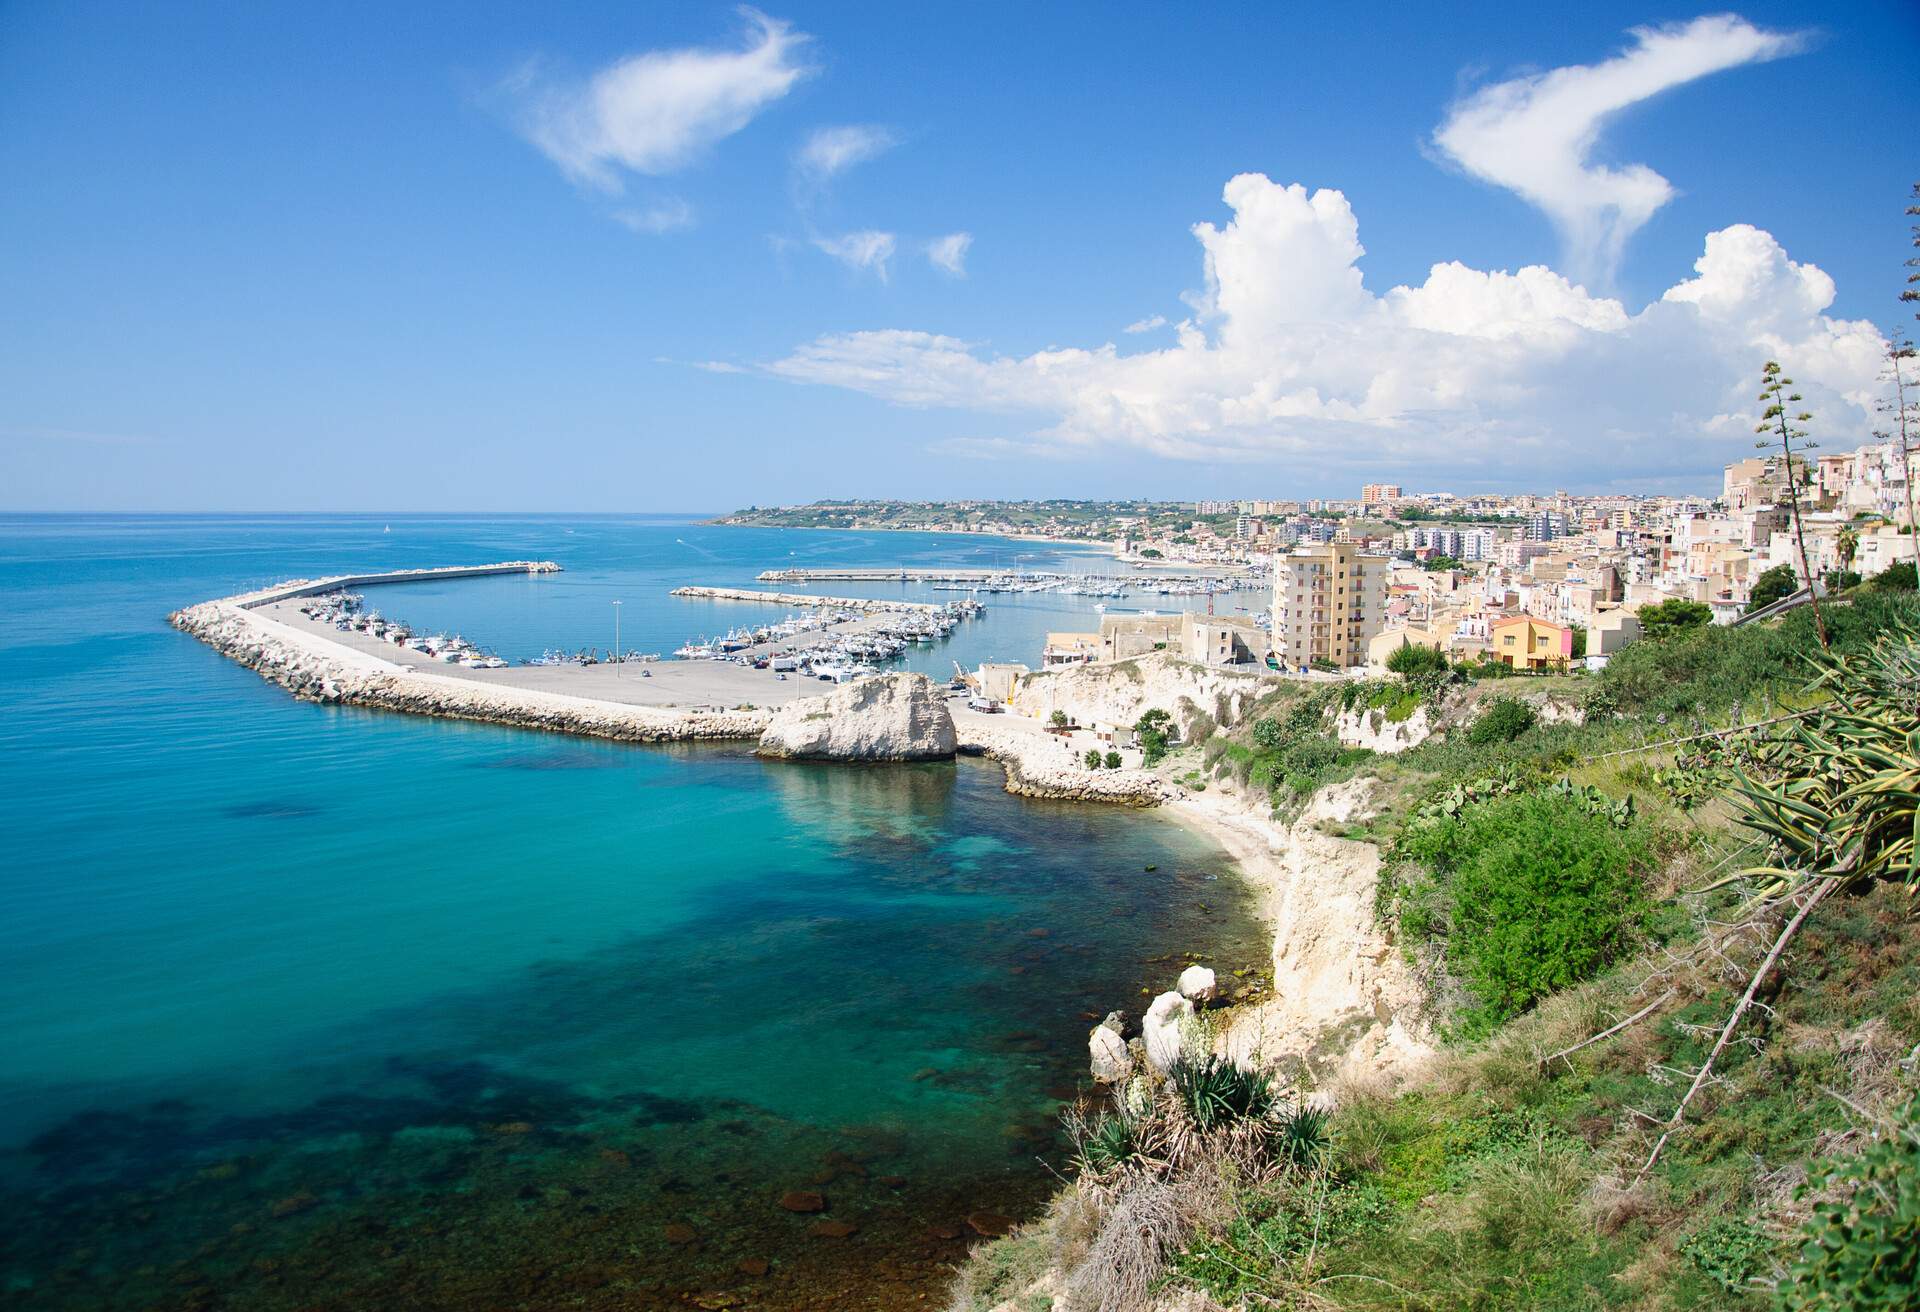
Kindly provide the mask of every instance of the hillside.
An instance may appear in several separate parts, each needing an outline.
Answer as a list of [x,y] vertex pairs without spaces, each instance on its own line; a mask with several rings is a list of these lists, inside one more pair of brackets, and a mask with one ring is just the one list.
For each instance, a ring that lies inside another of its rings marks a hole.
[[[1321,828],[1380,850],[1374,925],[1417,978],[1435,1056],[1397,1082],[1313,1059],[1275,1062],[1230,1042],[1249,1008],[1203,1009],[1168,1068],[1088,1096],[1070,1119],[1080,1148],[1047,1215],[976,1252],[954,1288],[955,1311],[1196,1312],[1245,1308],[1887,1308],[1915,1306],[1920,1245],[1920,925],[1913,902],[1920,752],[1920,605],[1910,593],[1858,591],[1826,614],[1834,652],[1822,655],[1806,611],[1763,626],[1688,631],[1629,647],[1601,675],[1498,679],[1427,667],[1370,684],[1280,691],[1238,724],[1173,753],[1162,768],[1189,787],[1256,800],[1284,821],[1365,779],[1369,806]],[[1358,723],[1417,725],[1413,745],[1391,757],[1341,743]]]

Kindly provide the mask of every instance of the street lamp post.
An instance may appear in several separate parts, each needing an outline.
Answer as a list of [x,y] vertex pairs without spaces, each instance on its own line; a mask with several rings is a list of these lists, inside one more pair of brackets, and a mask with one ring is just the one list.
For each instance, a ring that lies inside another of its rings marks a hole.
[[615,640],[614,649],[614,660],[616,664],[616,678],[621,677],[620,665],[623,664],[620,642],[620,613],[621,601],[616,600],[612,603],[614,610]]

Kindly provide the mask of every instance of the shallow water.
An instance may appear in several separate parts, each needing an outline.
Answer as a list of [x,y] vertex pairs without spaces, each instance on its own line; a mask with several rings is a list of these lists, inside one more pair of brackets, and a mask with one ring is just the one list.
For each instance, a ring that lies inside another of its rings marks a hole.
[[[527,556],[560,559],[563,576],[389,588],[369,596],[390,614],[463,632],[517,657],[550,645],[612,645],[592,631],[620,596],[625,645],[663,650],[720,625],[664,592],[679,583],[748,583],[759,569],[802,557],[863,564],[1012,562],[1045,547],[926,536],[724,530],[648,521],[285,519],[0,519],[0,812],[11,854],[0,877],[0,1302],[29,1308],[664,1307],[722,1291],[758,1307],[899,1307],[937,1289],[968,1212],[1018,1213],[1045,1194],[1060,1105],[1083,1069],[1085,1020],[1165,982],[1183,951],[1232,967],[1261,957],[1247,899],[1217,848],[1152,815],[1013,799],[986,763],[861,768],[762,763],[738,747],[641,748],[299,703],[163,624],[172,607],[292,575]],[[1013,598],[917,661],[1035,654],[1041,633],[1091,618],[1077,598]],[[822,1214],[781,1208],[790,1190],[823,1192]]]

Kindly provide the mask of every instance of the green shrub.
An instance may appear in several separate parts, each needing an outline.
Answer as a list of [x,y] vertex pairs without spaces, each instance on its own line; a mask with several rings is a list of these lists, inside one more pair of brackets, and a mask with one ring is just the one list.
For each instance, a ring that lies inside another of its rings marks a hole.
[[1873,576],[1866,583],[1870,589],[1878,591],[1899,591],[1914,592],[1916,588],[1916,567],[1913,561],[1902,561]]
[[1538,715],[1530,704],[1513,698],[1503,697],[1493,701],[1473,724],[1468,733],[1469,742],[1480,745],[1510,742],[1534,726]]
[[1636,613],[1646,638],[1659,641],[1693,630],[1706,627],[1712,619],[1712,609],[1703,603],[1675,598],[1655,604],[1644,606]]
[[1134,728],[1143,752],[1143,765],[1150,767],[1158,763],[1167,754],[1169,738],[1168,729],[1171,719],[1170,712],[1154,707],[1141,715]]
[[1100,768],[1102,761],[1102,753],[1096,748],[1089,748],[1085,754],[1083,760],[1086,767],[1090,770],[1096,770]]
[[1796,574],[1790,565],[1782,564],[1767,569],[1756,578],[1750,591],[1750,599],[1747,606],[1747,612],[1757,611],[1782,599],[1798,590],[1799,585]]
[[1883,1312],[1920,1307],[1920,1131],[1915,1102],[1910,1101],[1891,1124],[1857,1157],[1842,1159],[1809,1176],[1803,1192],[1815,1194],[1837,1189],[1840,1198],[1817,1203],[1804,1229],[1805,1244],[1778,1291],[1778,1306],[1791,1312],[1813,1309]]
[[1436,648],[1422,645],[1414,645],[1404,639],[1402,645],[1390,654],[1386,663],[1387,669],[1392,673],[1404,676],[1411,676],[1446,671],[1449,667],[1445,654]]
[[1734,1293],[1750,1292],[1751,1280],[1764,1274],[1771,1243],[1749,1220],[1723,1217],[1710,1222],[1681,1241],[1678,1248],[1705,1277],[1724,1290]]
[[1466,986],[1476,1004],[1455,1023],[1461,1036],[1474,1036],[1525,1010],[1550,993],[1590,977],[1634,946],[1649,908],[1642,877],[1653,865],[1652,842],[1643,821],[1629,817],[1624,822],[1571,790],[1511,794],[1422,818],[1409,826],[1395,847],[1395,859],[1422,863],[1430,873],[1404,891],[1397,915],[1405,938],[1443,941],[1450,966]]
[[1111,770],[1121,768],[1122,758],[1119,752],[1110,750],[1106,754],[1104,759],[1106,768]]
[[1124,1164],[1133,1157],[1137,1146],[1137,1128],[1131,1120],[1121,1114],[1104,1112],[1083,1128],[1074,1162],[1076,1169],[1090,1174],[1100,1174]]

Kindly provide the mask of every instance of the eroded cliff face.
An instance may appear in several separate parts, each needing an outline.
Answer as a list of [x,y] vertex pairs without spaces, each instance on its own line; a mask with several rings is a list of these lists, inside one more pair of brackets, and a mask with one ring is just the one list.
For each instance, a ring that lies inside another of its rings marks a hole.
[[1148,709],[1164,709],[1172,715],[1182,738],[1191,739],[1203,716],[1220,725],[1240,724],[1262,692],[1260,676],[1191,663],[1163,652],[1119,662],[1070,666],[1020,677],[1013,704],[1018,712],[1045,720],[1057,708],[1079,723],[1134,724]]
[[791,702],[777,710],[760,739],[758,754],[776,758],[860,761],[902,761],[948,759],[956,753],[954,720],[941,694],[924,674],[894,673],[859,680],[842,686],[825,696]]
[[1396,754],[1419,745],[1433,735],[1434,727],[1429,707],[1421,705],[1404,721],[1389,720],[1387,710],[1379,708],[1359,708],[1339,713],[1335,720],[1336,736],[1343,746],[1365,748],[1381,754]]
[[1396,946],[1378,926],[1373,909],[1382,861],[1376,846],[1327,833],[1364,818],[1371,810],[1374,782],[1363,778],[1321,789],[1294,823],[1282,827],[1265,818],[1265,799],[1227,799],[1213,792],[1191,800],[1212,810],[1215,829],[1240,859],[1244,871],[1260,890],[1272,936],[1273,993],[1267,1001],[1235,1011],[1223,1040],[1229,1053],[1297,1078],[1307,1066],[1317,1088],[1337,1078],[1369,1080],[1406,1077],[1433,1055],[1432,1037],[1422,1018],[1422,992]]

